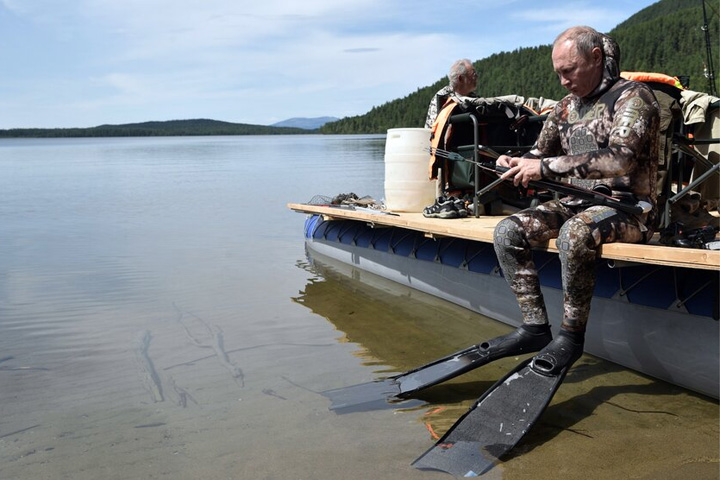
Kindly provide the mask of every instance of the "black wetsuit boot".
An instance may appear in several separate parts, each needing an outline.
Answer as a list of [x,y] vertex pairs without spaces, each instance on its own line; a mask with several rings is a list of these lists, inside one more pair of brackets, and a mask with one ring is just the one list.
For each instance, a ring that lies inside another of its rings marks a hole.
[[524,324],[514,331],[508,334],[489,340],[478,345],[478,352],[487,351],[487,362],[493,361],[501,358],[529,353],[538,352],[546,346],[553,340],[549,324],[533,325]]
[[585,331],[578,332],[566,330],[562,327],[555,339],[544,348],[534,357],[530,367],[538,373],[546,375],[556,375],[566,368],[570,368],[582,355],[584,348]]

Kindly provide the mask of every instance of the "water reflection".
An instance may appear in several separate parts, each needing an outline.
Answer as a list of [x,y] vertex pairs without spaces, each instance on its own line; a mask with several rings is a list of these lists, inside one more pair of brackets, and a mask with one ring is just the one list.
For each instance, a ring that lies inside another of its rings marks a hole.
[[[633,471],[655,472],[655,457],[646,446],[639,457],[623,445],[639,442],[660,448],[669,432],[683,439],[685,452],[694,449],[714,455],[704,442],[708,439],[717,439],[717,427],[698,435],[697,427],[718,420],[717,404],[703,396],[645,376],[586,354],[570,372],[551,404],[535,426],[509,455],[505,457],[497,474],[533,470],[538,478],[548,478],[559,465],[564,465],[569,476],[580,475],[585,468],[595,471],[604,463],[592,453],[601,451],[621,462],[635,462]],[[356,347],[353,354],[362,360],[362,364],[373,369],[376,380],[416,367],[485,338],[510,331],[507,326],[313,252],[308,253],[309,263],[300,262],[298,266],[315,274],[295,301],[327,319],[341,334],[341,341],[351,343]],[[390,408],[416,415],[417,421],[424,424],[431,438],[437,439],[444,434],[484,391],[520,361],[521,356],[497,361],[445,383],[433,387],[413,396],[422,403],[405,410],[402,403],[373,405],[368,408]],[[714,475],[712,464],[699,461],[691,470],[702,475]],[[581,461],[569,468],[563,460],[567,449],[573,449]],[[667,471],[685,471],[685,467],[670,459],[664,463]],[[606,478],[614,478],[610,472]]]
[[[308,263],[300,262],[297,266],[316,274],[294,300],[330,321],[340,334],[339,341],[354,344],[353,353],[365,366],[372,367],[376,380],[412,369],[489,337],[510,332],[510,327],[439,299],[314,253],[308,259]],[[411,402],[380,402],[362,406],[357,411],[391,408],[418,412],[418,420],[426,425],[433,438],[439,438],[472,403],[514,363],[514,359],[504,359],[457,378],[414,394]],[[356,411],[340,409],[339,413],[347,413]],[[336,388],[349,386],[345,384]]]

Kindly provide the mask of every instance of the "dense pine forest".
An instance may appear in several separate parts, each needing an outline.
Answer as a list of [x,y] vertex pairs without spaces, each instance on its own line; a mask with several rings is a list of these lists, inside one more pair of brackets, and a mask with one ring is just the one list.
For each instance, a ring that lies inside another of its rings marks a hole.
[[[621,70],[628,71],[657,72],[680,77],[688,77],[690,90],[709,92],[709,83],[703,72],[707,57],[705,37],[702,0],[662,0],[637,13],[608,33],[619,43],[622,55]],[[561,99],[566,93],[559,83],[551,65],[551,45],[518,49],[512,52],[502,52],[474,62],[479,75],[479,95],[485,97],[514,94],[530,97]],[[389,128],[423,126],[429,100],[435,92],[447,84],[447,78],[442,78],[432,85],[419,89],[403,98],[395,100],[374,108],[365,115],[345,118],[339,121],[327,124],[320,128],[320,133],[383,133]],[[720,31],[720,18],[716,2],[707,2],[706,7],[713,57],[717,59]],[[716,92],[718,82],[716,73]]]

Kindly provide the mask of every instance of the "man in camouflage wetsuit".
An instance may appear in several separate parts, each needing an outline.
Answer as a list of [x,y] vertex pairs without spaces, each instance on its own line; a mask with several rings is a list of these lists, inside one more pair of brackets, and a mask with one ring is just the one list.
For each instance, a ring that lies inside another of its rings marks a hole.
[[[495,230],[494,246],[503,273],[518,301],[524,324],[518,331],[530,332],[538,338],[550,339],[548,316],[531,250],[555,237],[561,263],[564,298],[563,319],[559,335],[535,357],[534,364],[550,375],[577,361],[583,350],[585,333],[595,282],[595,266],[598,246],[611,242],[645,242],[651,237],[657,212],[656,201],[657,150],[659,108],[651,90],[644,85],[619,78],[619,49],[613,40],[588,27],[573,27],[560,34],[553,45],[552,62],[561,84],[571,93],[558,103],[548,117],[533,149],[521,158],[501,156],[496,164],[510,168],[503,176],[527,187],[529,181],[570,179],[571,183],[612,193],[614,197],[633,202],[644,201],[652,206],[649,212],[636,216],[605,206],[596,206],[574,197],[561,198],[521,211],[499,222]],[[539,350],[535,344],[531,350]]]

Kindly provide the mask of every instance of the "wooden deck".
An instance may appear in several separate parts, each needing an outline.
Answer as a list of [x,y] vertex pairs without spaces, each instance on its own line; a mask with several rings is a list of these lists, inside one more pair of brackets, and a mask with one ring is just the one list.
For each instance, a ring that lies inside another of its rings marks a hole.
[[[426,218],[420,213],[399,213],[392,215],[324,206],[289,203],[288,208],[301,213],[320,214],[327,218],[344,219],[363,221],[379,227],[386,226],[394,226],[424,232],[427,237],[447,236],[492,243],[495,225],[504,217],[496,216],[475,218],[471,217],[459,219],[436,219]],[[621,262],[631,262],[720,271],[720,251],[671,247],[661,245],[656,242],[648,244],[613,243],[602,245],[600,249],[601,258]],[[553,242],[549,242],[544,248],[549,251],[557,251]]]

